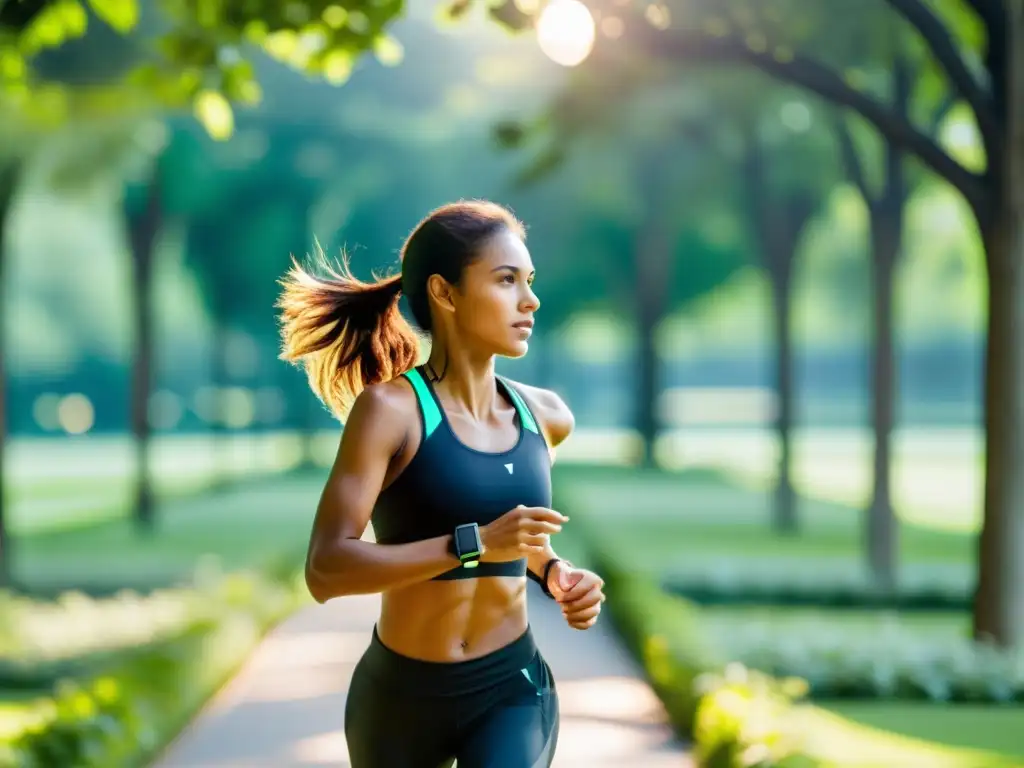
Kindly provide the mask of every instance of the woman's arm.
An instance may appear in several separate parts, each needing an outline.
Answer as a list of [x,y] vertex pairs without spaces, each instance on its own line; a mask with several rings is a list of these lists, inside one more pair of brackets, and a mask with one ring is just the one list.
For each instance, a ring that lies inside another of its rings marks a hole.
[[306,563],[306,582],[312,596],[320,603],[342,595],[376,593],[428,580],[459,565],[459,560],[449,553],[450,535],[399,545],[383,545],[361,540],[391,461],[406,442],[408,424],[414,423],[416,403],[412,391],[402,383],[390,382],[369,387],[361,393],[355,402],[345,426],[337,455],[316,512]]

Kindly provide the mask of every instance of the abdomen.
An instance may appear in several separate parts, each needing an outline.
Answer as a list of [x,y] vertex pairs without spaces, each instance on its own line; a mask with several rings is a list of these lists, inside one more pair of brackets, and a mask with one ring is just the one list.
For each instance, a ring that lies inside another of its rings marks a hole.
[[397,653],[421,660],[443,662],[461,661],[485,655],[517,639],[527,629],[526,582],[523,578],[490,577],[451,581],[428,581],[384,593],[378,632],[383,643]]

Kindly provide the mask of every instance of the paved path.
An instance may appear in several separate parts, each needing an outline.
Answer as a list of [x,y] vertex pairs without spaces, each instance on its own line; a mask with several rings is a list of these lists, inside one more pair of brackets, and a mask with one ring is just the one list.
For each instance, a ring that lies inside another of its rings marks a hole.
[[[153,768],[347,768],[348,762],[342,726],[346,692],[351,672],[367,644],[379,605],[377,596],[345,598],[304,609],[269,635],[243,668],[157,762]],[[538,644],[555,673],[560,697],[562,722],[555,768],[692,768],[693,763],[669,732],[660,703],[641,678],[635,665],[607,625],[578,633],[564,624],[559,611],[530,583],[531,620]]]

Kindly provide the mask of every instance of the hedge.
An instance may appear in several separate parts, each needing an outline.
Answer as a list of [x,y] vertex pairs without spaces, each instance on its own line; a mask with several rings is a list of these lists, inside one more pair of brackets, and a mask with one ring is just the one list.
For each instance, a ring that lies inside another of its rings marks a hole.
[[818,616],[779,625],[752,617],[740,633],[732,621],[722,626],[710,621],[703,631],[722,652],[745,665],[776,676],[797,676],[806,680],[810,696],[817,701],[847,699],[876,699],[957,703],[1024,704],[1024,652],[1013,652],[976,642],[967,635],[936,633],[912,626],[906,627],[883,618],[865,620],[864,624],[826,623]]
[[[57,681],[43,697],[28,706],[23,728],[0,741],[0,766],[11,768],[142,766],[185,725],[194,713],[237,668],[266,630],[297,607],[304,593],[297,578],[283,580],[247,572],[208,577],[188,592],[178,590],[153,596],[124,595],[101,603],[79,610],[96,615],[116,615],[127,606],[160,615],[153,605],[157,601],[179,602],[189,607],[171,625],[152,632],[150,641],[96,654],[88,651],[77,661],[69,653],[59,658],[73,673]],[[87,605],[88,599],[75,596],[78,606]],[[53,611],[53,606],[35,606],[41,612]],[[145,626],[136,628],[140,636],[147,635]],[[22,603],[19,609],[31,612],[32,606]]]
[[748,558],[694,558],[684,565],[673,566],[662,578],[662,588],[704,605],[763,605],[780,606],[912,611],[971,611],[975,575],[968,565],[948,563],[908,563],[901,566],[897,590],[888,590],[876,584],[862,562],[829,559],[787,560],[769,559],[752,561]]
[[898,736],[849,722],[818,709],[805,700],[811,686],[801,677],[774,677],[736,662],[728,663],[729,649],[703,631],[700,606],[662,590],[654,580],[620,562],[599,537],[591,535],[581,526],[587,548],[586,564],[599,572],[606,582],[606,612],[631,652],[639,660],[654,691],[664,703],[671,724],[681,737],[692,743],[697,763],[705,768],[807,768],[859,765],[858,758],[870,752],[874,765],[916,765],[982,768],[1018,765],[1009,759],[987,752],[953,748]]

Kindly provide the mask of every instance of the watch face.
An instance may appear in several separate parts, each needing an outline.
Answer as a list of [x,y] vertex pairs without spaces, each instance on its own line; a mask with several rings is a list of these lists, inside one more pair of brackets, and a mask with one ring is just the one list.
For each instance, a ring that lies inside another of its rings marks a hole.
[[475,530],[472,528],[461,528],[457,530],[457,542],[458,552],[460,556],[471,555],[478,552],[477,537]]

